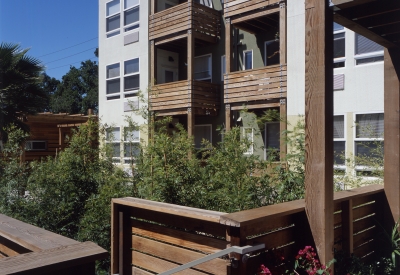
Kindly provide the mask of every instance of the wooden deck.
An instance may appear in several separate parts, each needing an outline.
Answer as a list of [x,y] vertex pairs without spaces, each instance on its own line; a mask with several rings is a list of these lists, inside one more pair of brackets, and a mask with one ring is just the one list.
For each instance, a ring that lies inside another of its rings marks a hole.
[[[286,258],[292,258],[296,255],[297,251],[307,245],[315,246],[305,211],[305,201],[301,200],[263,207],[229,214],[144,200],[135,198],[123,198],[112,200],[112,236],[112,273],[119,273],[123,267],[124,274],[153,274],[147,271],[159,273],[226,248],[230,245],[236,245],[240,246],[264,243],[266,248],[261,252],[277,248],[281,251]],[[382,232],[380,224],[384,224],[385,198],[382,185],[373,185],[347,191],[338,192],[334,194],[335,249],[349,252],[366,259],[373,256],[379,243],[379,237]],[[228,258],[219,258],[182,273],[183,274],[213,274],[226,275],[233,271]],[[255,274],[258,266],[266,261],[266,254],[255,253],[246,263],[239,261],[239,266],[235,274]],[[230,255],[239,259],[240,255]],[[123,233],[117,234],[121,229]],[[274,268],[278,272],[280,268]]]
[[220,17],[221,17],[220,12],[200,4],[191,2],[186,2],[157,13],[149,16],[149,40],[156,40],[156,45],[166,43],[177,39],[181,39],[187,36],[188,31],[191,30],[196,38],[212,43],[216,43],[219,36],[221,28]]
[[220,85],[201,81],[192,80],[194,81],[183,80],[185,81],[180,81],[157,85],[153,86],[149,97],[150,101],[150,110],[155,111],[171,111],[184,108],[192,108],[202,110],[216,111],[219,107],[220,95]]
[[287,94],[287,69],[286,65],[272,65],[274,66],[269,66],[258,69],[249,70],[230,73],[224,75],[224,104],[235,103],[244,103],[253,101],[277,99],[282,98],[286,98]]
[[95,261],[103,259],[108,256],[108,252],[91,242],[86,242],[82,243],[56,234],[0,214],[0,274],[55,274],[59,275],[68,274],[74,274],[78,275],[82,274],[95,274]]
[[279,0],[267,0],[263,1],[259,0],[226,0],[224,7],[224,16],[227,17],[243,16],[247,15],[249,17],[246,19],[252,19],[263,16],[273,13],[277,12],[276,7],[280,8],[279,7],[279,3],[283,1]]

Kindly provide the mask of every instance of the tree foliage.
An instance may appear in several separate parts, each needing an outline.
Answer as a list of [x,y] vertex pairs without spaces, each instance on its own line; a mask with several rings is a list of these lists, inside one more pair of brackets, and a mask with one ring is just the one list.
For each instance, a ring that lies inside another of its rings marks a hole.
[[3,128],[12,124],[20,128],[27,130],[27,126],[21,120],[21,114],[34,114],[44,109],[48,100],[48,96],[40,86],[40,75],[43,69],[39,60],[27,55],[28,49],[21,49],[18,44],[6,43],[1,43],[0,46],[0,136],[4,141],[6,138],[6,133]]

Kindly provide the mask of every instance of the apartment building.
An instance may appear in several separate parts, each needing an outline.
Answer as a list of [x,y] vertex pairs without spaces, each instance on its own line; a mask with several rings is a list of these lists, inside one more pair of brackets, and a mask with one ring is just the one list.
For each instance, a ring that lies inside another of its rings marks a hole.
[[[304,43],[305,21],[303,1],[291,0],[271,0],[262,2],[229,0],[153,0],[149,1],[131,0],[100,0],[99,11],[99,39],[100,43],[99,72],[99,101],[100,119],[112,127],[115,139],[115,161],[122,163],[128,161],[124,152],[124,114],[130,114],[132,104],[138,107],[137,90],[148,91],[149,109],[159,116],[172,116],[173,121],[183,124],[194,139],[196,147],[200,147],[203,138],[215,143],[221,140],[219,126],[229,129],[234,126],[241,126],[242,135],[252,140],[254,145],[248,149],[248,154],[255,154],[264,159],[269,157],[269,147],[280,153],[276,158],[282,157],[286,152],[286,144],[279,139],[279,133],[288,127],[284,121],[273,121],[259,127],[255,118],[267,110],[275,110],[293,125],[300,115],[304,115],[305,53]],[[336,24],[331,28],[334,33],[335,63],[334,73],[335,151],[344,151],[348,154],[368,153],[369,142],[380,134],[383,127],[383,48],[353,32]],[[375,134],[367,136],[358,126],[373,123]],[[137,142],[147,136],[144,130],[133,134]],[[336,158],[337,166],[345,165],[340,159]],[[138,123],[143,123],[142,118],[136,117]]]

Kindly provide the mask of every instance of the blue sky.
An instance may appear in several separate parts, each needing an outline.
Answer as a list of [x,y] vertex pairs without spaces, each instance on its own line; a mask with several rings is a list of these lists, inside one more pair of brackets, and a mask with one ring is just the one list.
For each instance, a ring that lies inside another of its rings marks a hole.
[[69,71],[70,65],[80,67],[80,62],[88,59],[97,60],[94,55],[95,48],[98,47],[98,0],[0,0],[0,42],[6,42],[19,43],[22,48],[30,48],[28,54],[42,61],[46,68],[46,73],[54,78],[61,79],[63,75]]

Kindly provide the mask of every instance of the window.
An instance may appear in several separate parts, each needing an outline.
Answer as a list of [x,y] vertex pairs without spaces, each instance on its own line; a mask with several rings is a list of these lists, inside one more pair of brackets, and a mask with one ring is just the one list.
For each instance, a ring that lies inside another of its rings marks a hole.
[[358,65],[377,62],[382,61],[384,60],[383,51],[383,46],[380,45],[368,39],[361,35],[356,33],[355,36],[355,53],[356,65]]
[[210,124],[206,125],[195,125],[194,134],[194,136],[195,148],[198,149],[202,148],[202,143],[203,139],[207,140],[210,142],[212,142],[212,125]]
[[[355,129],[356,133],[355,138],[355,156],[363,158],[368,157],[376,158],[383,155],[383,141],[384,119],[384,113],[373,113],[369,114],[356,114],[356,125]],[[360,161],[360,159],[356,160],[356,165],[364,165]]]
[[345,165],[345,132],[344,115],[337,115],[339,116],[334,116],[334,126],[333,124],[334,130],[334,164],[337,165],[342,166],[340,165]]
[[212,78],[212,63],[211,54],[206,54],[208,55],[199,56],[194,58],[194,79],[197,80],[201,80],[209,82],[211,82]]
[[124,97],[126,98],[134,96],[136,96],[140,86],[139,62],[139,57],[135,59],[129,60],[124,62]]
[[343,90],[344,90],[345,86],[344,87],[345,75],[343,74],[337,74],[336,76],[335,74],[333,78],[334,82],[334,91]]
[[118,127],[114,127],[112,128],[108,128],[106,133],[107,133],[106,139],[108,144],[111,146],[112,152],[112,159],[113,163],[120,163],[121,161],[121,150],[120,146],[121,142],[120,128]]
[[222,57],[221,55],[221,81],[224,81],[224,74],[226,74],[226,58],[224,54]]
[[139,4],[139,0],[124,0],[124,31],[127,32],[138,28],[139,26],[139,13],[140,9]]
[[139,148],[140,140],[140,134],[139,130],[132,130],[128,128],[124,128],[124,163],[127,164],[133,164],[136,160],[136,159],[140,152],[140,146]]
[[264,156],[265,160],[268,160],[279,161],[280,157],[279,155],[280,151],[280,123],[278,122],[270,122],[265,124],[265,143]]
[[346,67],[345,66],[345,32],[344,27],[336,23],[334,23],[334,42],[333,46],[334,50],[334,68]]
[[207,6],[211,8],[213,7],[212,4],[212,0],[196,0],[193,2],[199,3],[203,5]]
[[254,68],[253,67],[253,51],[251,50],[247,51],[244,52],[244,57],[243,64],[244,68],[242,69],[247,70]]
[[25,150],[28,151],[46,151],[47,149],[47,141],[40,140],[36,140],[34,141],[26,141],[25,144]]
[[242,134],[243,138],[245,139],[248,144],[249,142],[249,146],[244,154],[253,154],[253,150],[254,134],[254,129],[249,127],[243,127]]
[[107,3],[106,4],[106,34],[107,38],[120,34],[120,0],[114,0]]
[[116,64],[108,65],[106,68],[106,94],[107,100],[118,99],[120,98],[120,65],[121,64],[117,63]]
[[279,46],[280,46],[278,41],[273,40],[271,41],[266,41],[264,46],[265,54],[264,52],[265,58],[265,66],[280,64],[280,50]]

